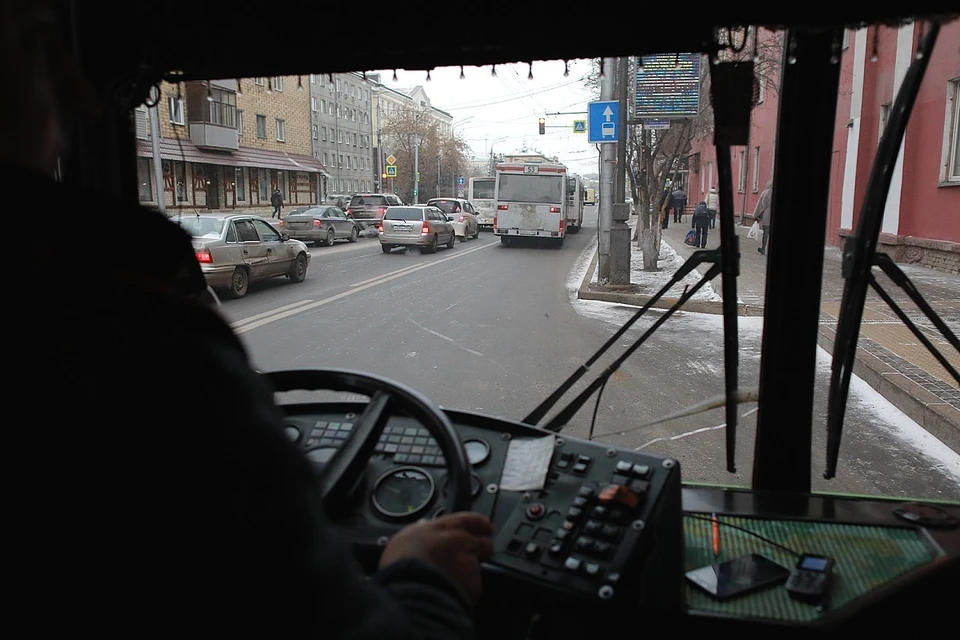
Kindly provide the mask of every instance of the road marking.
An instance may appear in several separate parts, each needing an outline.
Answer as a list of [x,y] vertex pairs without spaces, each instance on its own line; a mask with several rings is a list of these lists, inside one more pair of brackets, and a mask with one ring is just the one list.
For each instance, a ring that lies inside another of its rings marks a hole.
[[245,321],[241,327],[234,327],[235,333],[243,333],[281,319],[334,302],[380,284],[388,282],[420,270],[429,268],[442,263],[453,260],[479,250],[497,246],[497,243],[490,243],[479,247],[459,252],[455,255],[438,260],[428,262],[406,269],[383,276],[375,280],[349,290],[324,299],[307,304],[299,303],[276,309],[273,313],[259,314],[263,317],[249,322]]
[[313,301],[308,299],[292,303],[236,321],[230,325],[235,329],[243,325],[260,319],[292,308],[311,303]]
[[[390,272],[362,281],[348,285],[351,287],[358,287],[381,279],[388,276],[410,272],[418,269],[419,265],[413,265],[415,266],[406,267]],[[491,245],[483,245],[484,246],[463,250],[457,253],[459,254],[465,254],[482,249]]]

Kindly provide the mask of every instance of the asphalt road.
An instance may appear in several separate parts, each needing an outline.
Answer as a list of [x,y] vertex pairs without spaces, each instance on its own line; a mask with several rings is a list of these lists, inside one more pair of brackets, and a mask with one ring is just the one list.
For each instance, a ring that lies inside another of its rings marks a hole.
[[[633,313],[631,308],[576,300],[571,288],[583,273],[596,241],[595,212],[590,208],[582,233],[568,236],[564,247],[504,247],[489,233],[429,256],[412,251],[383,254],[375,238],[362,238],[356,243],[310,249],[313,258],[305,282],[293,285],[283,278],[252,285],[245,299],[224,302],[224,312],[247,345],[256,366],[264,371],[288,368],[343,367],[383,375],[415,387],[441,405],[521,419],[589,357]],[[749,486],[755,422],[754,404],[742,404],[738,440],[738,474],[725,472],[722,408],[636,431],[637,426],[723,392],[722,336],[718,317],[686,313],[670,319],[611,379],[603,393],[593,437],[626,447],[640,448],[679,459],[685,480]],[[825,389],[820,392],[816,409],[813,453],[815,490],[960,500],[960,458],[928,437],[878,396],[855,386],[848,412],[844,449],[836,481],[821,480],[824,445]],[[741,319],[741,385],[757,385],[762,320]],[[601,370],[657,318],[642,318],[593,370]],[[565,430],[572,435],[586,437],[594,405],[592,398]],[[566,397],[569,402],[583,386],[582,382]]]

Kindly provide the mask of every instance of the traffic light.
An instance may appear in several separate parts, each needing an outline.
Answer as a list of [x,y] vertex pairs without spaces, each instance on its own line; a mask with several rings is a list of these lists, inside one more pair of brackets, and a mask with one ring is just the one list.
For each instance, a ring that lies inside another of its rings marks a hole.
[[545,132],[545,119],[540,117],[539,122],[539,134],[544,136]]

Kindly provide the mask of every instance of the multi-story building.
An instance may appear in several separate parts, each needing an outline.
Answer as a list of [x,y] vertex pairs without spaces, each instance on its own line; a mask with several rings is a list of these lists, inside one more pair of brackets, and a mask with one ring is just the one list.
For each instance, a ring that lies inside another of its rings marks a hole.
[[374,105],[371,111],[373,118],[374,147],[372,156],[374,163],[374,176],[380,176],[386,164],[385,160],[398,145],[384,130],[391,119],[411,110],[428,118],[428,123],[436,125],[440,134],[444,136],[453,136],[453,116],[449,113],[433,106],[423,87],[419,86],[407,89],[393,89],[381,83],[379,74],[366,74],[371,84]]
[[269,211],[272,191],[279,187],[287,206],[318,203],[325,168],[313,155],[310,124],[309,93],[304,90],[302,79],[296,76],[161,84],[161,96],[155,108],[140,107],[136,113],[140,199],[145,204],[158,204],[153,165],[152,117],[157,114],[160,134],[157,145],[162,162],[164,199],[168,209],[177,208],[192,210],[242,209],[258,212]]
[[312,150],[313,156],[323,162],[330,176],[324,193],[347,196],[354,193],[373,191],[379,181],[375,179],[374,142],[372,133],[375,120],[372,106],[374,101],[371,89],[371,83],[360,74],[351,73],[328,75],[311,75],[309,79]]
[[[960,22],[951,22],[942,27],[915,104],[897,160],[884,211],[879,249],[904,262],[917,262],[930,267],[953,272],[960,271],[960,183],[960,72],[956,53],[960,44]],[[826,243],[840,245],[856,227],[880,138],[905,72],[917,49],[922,29],[913,23],[900,27],[873,26],[844,33],[839,62],[841,66],[831,174]],[[773,175],[779,93],[761,84],[760,103],[752,110],[750,146],[731,150],[739,197],[735,198],[735,210],[749,219],[763,186]],[[689,191],[690,201],[702,199],[711,186],[716,186],[715,149],[710,135],[694,142]]]

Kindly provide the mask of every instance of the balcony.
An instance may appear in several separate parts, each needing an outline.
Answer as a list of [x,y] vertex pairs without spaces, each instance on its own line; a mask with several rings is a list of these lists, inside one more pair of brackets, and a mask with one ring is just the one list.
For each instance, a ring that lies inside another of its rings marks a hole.
[[228,151],[235,151],[239,149],[239,136],[237,128],[236,93],[236,80],[223,81],[197,82],[186,83],[187,111],[190,139],[198,148]]

